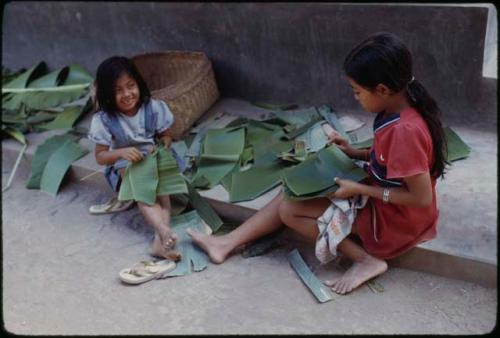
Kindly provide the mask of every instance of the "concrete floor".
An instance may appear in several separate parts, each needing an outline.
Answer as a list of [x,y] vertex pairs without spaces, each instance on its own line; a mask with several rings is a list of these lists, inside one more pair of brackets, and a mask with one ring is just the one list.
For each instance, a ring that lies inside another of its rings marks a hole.
[[[55,198],[41,191],[31,191],[24,188],[26,174],[20,173],[13,185],[2,197],[3,213],[3,317],[6,330],[12,333],[25,335],[214,334],[477,334],[490,332],[496,325],[497,289],[402,269],[391,269],[376,280],[386,289],[383,293],[375,294],[365,285],[348,296],[335,296],[334,300],[323,304],[318,303],[287,262],[286,254],[296,246],[319,278],[325,279],[340,275],[340,271],[331,265],[318,266],[311,247],[299,241],[291,241],[265,255],[246,259],[237,254],[221,265],[209,264],[206,270],[186,276],[153,281],[137,286],[123,285],[118,278],[118,271],[142,259],[147,259],[152,231],[144,225],[137,208],[115,215],[92,216],[87,211],[89,206],[106,195],[93,185],[73,182],[66,184]],[[2,172],[4,183],[10,167],[4,166]]]
[[[497,288],[486,288],[476,284],[402,269],[393,268],[377,279],[385,288],[385,293],[375,294],[366,286],[347,296],[336,296],[334,301],[319,304],[291,268],[284,256],[296,246],[317,276],[324,279],[341,273],[332,265],[318,266],[311,247],[291,236],[284,246],[262,256],[246,259],[237,254],[221,265],[210,264],[205,271],[188,276],[165,279],[133,287],[121,284],[118,278],[119,270],[148,257],[149,243],[152,234],[136,208],[116,215],[91,216],[87,210],[90,205],[106,200],[110,195],[110,189],[99,180],[76,181],[78,170],[101,170],[90,153],[73,165],[73,173],[55,198],[45,193],[23,188],[29,173],[29,160],[24,158],[11,188],[2,194],[3,252],[3,306],[5,329],[16,334],[67,334],[84,335],[131,334],[218,334],[310,333],[463,334],[490,332],[496,324]],[[497,242],[497,132],[450,124],[472,148],[471,156],[465,160],[455,162],[445,179],[437,185],[441,214],[438,238],[424,245],[454,255],[471,257],[496,264]],[[19,146],[10,140],[2,141],[2,181],[5,185]],[[223,99],[211,109],[245,114],[256,109],[242,100]],[[53,132],[30,135],[29,154]],[[238,205],[256,208],[272,196],[272,191],[256,200]],[[201,193],[224,202],[224,193],[213,190]],[[370,115],[354,115],[369,122]],[[91,144],[82,139],[81,144],[92,150]],[[88,116],[81,124],[88,125]]]

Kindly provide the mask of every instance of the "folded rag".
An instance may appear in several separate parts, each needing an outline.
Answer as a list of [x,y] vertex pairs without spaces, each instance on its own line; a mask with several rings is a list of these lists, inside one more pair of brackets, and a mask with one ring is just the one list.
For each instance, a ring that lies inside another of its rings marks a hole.
[[321,264],[325,264],[334,259],[337,255],[337,246],[343,239],[349,235],[358,210],[364,207],[368,200],[368,196],[358,195],[347,199],[331,198],[332,203],[321,216],[317,219],[317,223],[319,230],[319,234],[316,240],[315,250],[315,254]]

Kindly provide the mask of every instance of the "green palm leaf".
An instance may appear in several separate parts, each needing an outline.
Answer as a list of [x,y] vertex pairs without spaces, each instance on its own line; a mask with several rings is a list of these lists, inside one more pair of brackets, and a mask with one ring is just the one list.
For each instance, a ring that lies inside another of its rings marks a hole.
[[335,185],[333,177],[346,178],[353,180],[359,181],[366,177],[365,171],[355,165],[353,161],[348,157],[336,146],[332,145],[311,156],[305,161],[292,168],[283,170],[283,182],[292,193],[296,196],[306,195],[328,189]]
[[73,162],[87,154],[88,150],[83,148],[78,144],[69,139],[58,149],[52,154],[47,162],[40,181],[40,189],[54,196],[56,196],[63,178]]
[[166,195],[188,193],[188,189],[185,180],[181,174],[178,167],[175,159],[172,154],[171,150],[167,150],[162,146],[158,149],[157,162],[158,174],[159,180],[156,192],[157,196]]
[[118,198],[121,200],[133,200],[147,204],[152,206],[156,201],[156,191],[158,184],[157,150],[153,153],[149,154],[142,160],[132,164],[127,167],[122,184],[121,185]]
[[74,101],[84,95],[87,91],[89,86],[92,81],[92,76],[80,66],[74,65],[53,72],[40,77],[37,71],[42,67],[38,65],[25,72],[15,79],[1,88],[4,95],[2,99],[3,107],[12,110],[19,109],[22,103],[26,104],[29,108],[37,110],[46,109],[59,106],[66,103]]
[[58,114],[53,121],[37,126],[39,128],[48,130],[51,129],[71,129],[76,121],[81,115],[83,111],[83,106],[71,106],[65,108],[62,113]]
[[74,136],[67,134],[62,135],[56,135],[49,138],[44,143],[39,145],[36,150],[33,156],[31,163],[31,173],[25,188],[32,189],[39,189],[42,175],[49,159],[53,153],[54,153],[63,145],[68,141],[74,140],[76,138]]
[[12,88],[26,88],[30,82],[34,79],[39,77],[46,72],[47,67],[46,63],[42,61],[38,64],[34,66],[22,73],[11,81],[6,84],[2,86],[2,93],[5,89]]

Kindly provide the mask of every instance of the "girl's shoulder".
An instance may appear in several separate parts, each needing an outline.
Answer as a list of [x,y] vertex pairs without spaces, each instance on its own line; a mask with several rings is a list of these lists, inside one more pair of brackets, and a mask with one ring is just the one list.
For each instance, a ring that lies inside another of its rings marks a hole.
[[149,101],[144,103],[143,105],[150,105],[152,111],[156,113],[163,114],[170,114],[172,113],[168,105],[165,101],[151,98],[150,99]]

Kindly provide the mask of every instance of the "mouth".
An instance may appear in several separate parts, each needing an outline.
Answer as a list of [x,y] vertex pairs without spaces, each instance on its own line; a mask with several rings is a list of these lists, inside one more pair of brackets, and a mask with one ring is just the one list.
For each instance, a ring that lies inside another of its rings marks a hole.
[[135,104],[136,100],[133,98],[129,98],[131,99],[122,100],[122,103],[127,106],[132,105],[130,104]]

